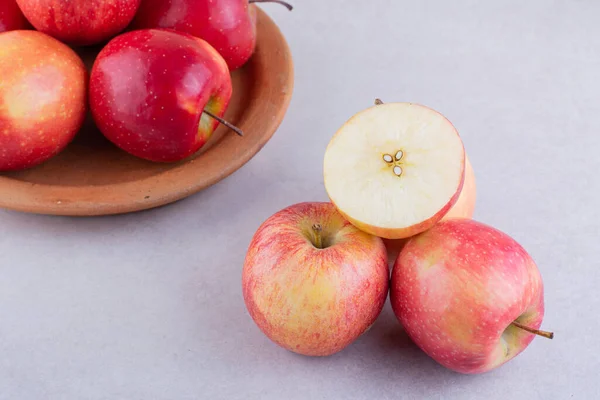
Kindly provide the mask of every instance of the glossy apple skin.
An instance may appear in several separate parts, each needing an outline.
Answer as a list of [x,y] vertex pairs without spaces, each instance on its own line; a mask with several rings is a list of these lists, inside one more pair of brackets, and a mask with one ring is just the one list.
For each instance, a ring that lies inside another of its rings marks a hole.
[[0,0],[0,33],[7,31],[18,30],[30,29],[31,26],[21,11],[16,2],[16,0]]
[[[465,178],[463,186],[457,201],[448,212],[440,221],[457,218],[473,218],[475,209],[477,196],[476,179],[473,168],[468,156],[466,156],[465,171]],[[383,239],[387,249],[389,258],[394,260],[410,238],[404,239]]]
[[394,312],[415,344],[440,364],[457,372],[471,374],[487,372],[511,360],[523,351],[533,339],[535,335],[510,325],[515,320],[534,329],[540,328],[544,314],[544,294],[542,278],[536,265],[525,249],[509,236],[492,227],[470,219],[454,219],[442,222],[425,232],[411,239],[404,247],[394,265],[390,290],[391,302]]
[[[296,353],[309,356],[327,356],[339,352],[353,342],[372,325],[381,312],[388,293],[389,273],[385,248],[380,238],[361,232],[344,219],[331,203],[310,202],[293,205],[273,215],[262,224],[253,237],[246,257],[242,276],[243,296],[249,313],[262,332],[273,341],[282,347]],[[316,248],[311,241],[313,224],[320,224],[323,229],[323,237],[330,246],[323,249]]]
[[140,0],[17,0],[18,4],[26,17],[37,30],[50,35],[65,43],[81,46],[101,43],[110,39],[125,29],[132,20],[140,4]]
[[123,34],[110,41],[99,54],[93,65],[90,82],[90,103],[93,117],[101,132],[118,147],[137,157],[157,162],[172,162],[181,160],[195,153],[206,143],[219,123],[202,112],[205,108],[222,117],[228,106],[232,93],[232,83],[226,63],[218,53],[205,41],[180,32],[150,29],[134,31]]
[[78,55],[67,46],[45,34],[32,30],[16,30],[0,33],[0,171],[20,170],[36,166],[48,160],[63,150],[73,139],[83,124],[86,112],[86,102],[87,70]]
[[231,71],[239,68],[245,64],[255,51],[256,43],[256,11],[255,6],[249,5],[247,0],[143,0],[139,10],[132,24],[132,29],[155,28],[167,28],[188,33],[205,40],[213,46],[225,59]]

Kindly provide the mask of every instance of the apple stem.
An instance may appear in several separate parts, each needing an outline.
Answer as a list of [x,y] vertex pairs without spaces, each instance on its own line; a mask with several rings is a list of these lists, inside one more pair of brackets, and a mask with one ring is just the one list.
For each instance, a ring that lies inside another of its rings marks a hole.
[[385,103],[381,100],[381,99],[377,98],[375,101],[375,105],[381,105]]
[[512,322],[512,325],[516,327],[536,335],[550,339],[553,339],[555,333],[534,329],[526,326],[519,323],[515,321],[516,322]]
[[244,134],[242,130],[234,125],[223,119],[217,116],[206,110],[203,111],[203,112],[220,123],[233,131],[240,136],[244,136]]
[[290,4],[284,1],[278,0],[249,0],[250,5],[251,4],[256,3],[276,3],[284,6],[290,11],[294,10],[293,9],[293,6]]
[[324,248],[323,247],[322,238],[322,226],[319,224],[314,224],[312,227],[315,237],[315,241],[314,246],[320,249]]

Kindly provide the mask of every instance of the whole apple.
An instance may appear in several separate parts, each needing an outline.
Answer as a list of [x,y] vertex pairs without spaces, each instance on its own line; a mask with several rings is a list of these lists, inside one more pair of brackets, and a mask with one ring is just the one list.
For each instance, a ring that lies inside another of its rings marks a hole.
[[93,65],[90,82],[90,103],[93,116],[101,132],[118,147],[135,156],[155,162],[172,162],[181,160],[197,152],[208,140],[220,122],[205,112],[221,118],[228,106],[232,93],[232,83],[226,63],[220,55],[205,41],[180,32],[150,29],[128,32],[113,39],[102,49]]
[[249,3],[260,2],[273,2],[282,4],[291,9],[290,5],[281,1],[257,0],[197,0],[175,0],[171,1],[157,0],[143,0],[132,24],[133,29],[156,28],[167,28],[188,33],[205,40],[218,50],[226,61],[231,71],[239,68],[247,62],[255,51],[256,43],[256,9]]
[[108,40],[124,30],[133,19],[141,1],[139,0],[17,0],[18,4],[26,17],[37,30],[48,34],[65,43],[80,46],[97,44]]
[[328,356],[340,351],[349,345],[371,326],[381,312],[387,296],[389,274],[385,249],[381,239],[362,232],[345,220],[331,203],[308,202],[294,205],[280,211],[269,218],[262,224],[253,237],[245,260],[242,277],[243,294],[246,306],[252,318],[265,335],[280,346],[296,353],[309,356]]
[[6,31],[27,29],[31,28],[31,26],[21,11],[16,2],[16,0],[2,0],[0,3],[0,33]]
[[32,30],[16,30],[0,34],[0,171],[17,170],[33,167],[46,161],[62,151],[72,140],[82,126],[86,112],[86,99],[87,71],[82,61],[72,49],[55,39],[42,33]]
[[524,248],[506,234],[492,227],[470,219],[452,219],[437,224],[427,231],[409,240],[396,260],[392,274],[390,293],[393,310],[415,344],[441,365],[460,373],[482,373],[496,368],[517,356],[532,342],[535,333],[552,338],[550,333],[538,331],[544,316],[544,292],[542,278],[536,265]]

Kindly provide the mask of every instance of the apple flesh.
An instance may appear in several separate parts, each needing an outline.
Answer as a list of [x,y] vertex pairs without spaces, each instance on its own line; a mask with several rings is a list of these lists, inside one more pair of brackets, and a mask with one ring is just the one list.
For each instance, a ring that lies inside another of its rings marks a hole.
[[456,203],[463,188],[465,169],[465,153],[462,141],[457,131],[445,117],[428,107],[410,103],[388,103],[374,106],[357,114],[343,125],[334,136],[327,147],[324,160],[324,181],[326,190],[331,200],[345,217],[361,230],[386,239],[404,239],[429,229],[443,218]]
[[489,371],[511,360],[523,351],[535,336],[517,325],[521,325],[535,331],[539,329],[544,316],[544,294],[542,278],[535,263],[525,249],[508,235],[492,227],[470,219],[451,219],[437,224],[427,231],[410,239],[397,258],[392,273],[390,292],[392,306],[395,314],[415,344],[441,365],[458,372],[471,374]]
[[205,41],[183,33],[173,31],[149,29],[129,32],[114,38],[102,49],[93,65],[90,82],[90,103],[93,116],[100,131],[119,148],[137,157],[156,162],[173,162],[181,160],[197,152],[209,139],[219,123],[204,110],[217,117],[222,117],[228,106],[232,93],[232,83],[226,63],[220,55]]
[[259,227],[252,240],[245,260],[242,277],[243,295],[249,313],[262,332],[275,343],[295,353],[310,356],[327,356],[339,352],[353,342],[372,325],[381,312],[387,296],[389,275],[386,252],[381,239],[361,231],[345,220],[331,203],[309,202],[294,205],[280,211],[269,218]]
[[[167,28],[190,34],[207,41],[222,55],[231,71],[235,70],[245,65],[255,51],[257,38],[256,27],[256,8],[246,0],[181,0],[175,1],[153,0],[143,0],[132,24],[132,29]],[[249,2],[270,2],[264,0],[260,1],[251,1]],[[277,2],[287,6],[291,8],[287,3]]]
[[27,18],[37,30],[50,35],[65,43],[80,46],[97,44],[108,40],[124,30],[133,19],[141,0],[58,0],[16,0],[19,6]]
[[[475,174],[467,154],[466,157],[465,178],[463,187],[457,201],[447,214],[440,220],[443,221],[454,218],[473,218],[476,204],[477,192]],[[395,260],[409,238],[403,239],[384,239],[384,242],[388,251],[389,258]]]
[[30,29],[31,26],[21,11],[15,0],[0,0],[0,33],[7,31],[18,30]]
[[33,30],[16,30],[0,34],[0,171],[20,170],[36,166],[50,159],[60,152],[70,143],[82,126],[86,112],[86,103],[87,71],[81,59],[69,47],[47,35]]

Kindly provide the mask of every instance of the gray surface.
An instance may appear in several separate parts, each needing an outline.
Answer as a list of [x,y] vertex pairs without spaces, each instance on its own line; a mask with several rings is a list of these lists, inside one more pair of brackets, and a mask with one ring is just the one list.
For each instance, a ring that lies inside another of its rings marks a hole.
[[[128,216],[81,220],[0,212],[0,399],[280,399],[285,395],[292,399],[460,399],[600,399],[598,344],[599,229],[600,69],[599,1],[384,1],[298,0],[293,15],[273,5],[264,7],[280,24],[293,49],[297,71],[295,95],[287,118],[273,140],[247,166],[227,180],[194,197],[165,208]],[[259,224],[278,209],[299,201],[327,199],[322,184],[321,159],[330,136],[350,115],[369,105],[377,95],[387,101],[404,100],[426,103],[444,113],[459,127],[478,177],[479,198],[476,217],[509,233],[524,245],[539,263],[546,285],[547,313],[543,326],[556,332],[555,341],[537,339],[519,358],[491,373],[479,376],[460,376],[438,366],[406,340],[388,305],[373,329],[351,347],[328,359],[310,359],[293,355],[268,342],[248,317],[241,296],[240,273],[246,247]]]

